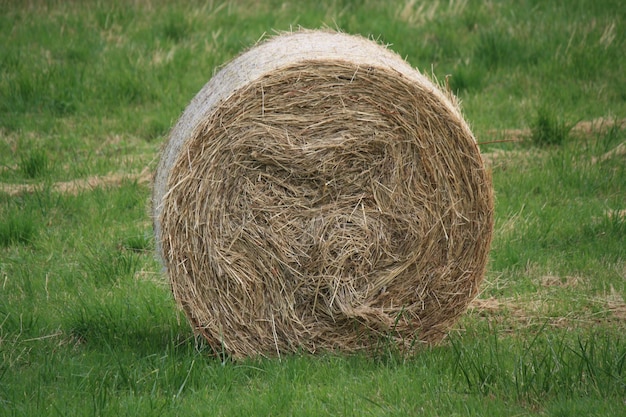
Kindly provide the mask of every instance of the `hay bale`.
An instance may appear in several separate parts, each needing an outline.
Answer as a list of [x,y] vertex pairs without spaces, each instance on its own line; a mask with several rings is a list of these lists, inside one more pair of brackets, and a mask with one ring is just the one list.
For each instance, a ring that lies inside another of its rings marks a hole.
[[153,211],[157,248],[167,272],[175,298],[194,327],[218,351],[225,351],[236,357],[279,354],[283,352],[333,350],[353,351],[373,347],[381,335],[405,347],[417,342],[435,342],[441,339],[475,296],[482,280],[492,233],[493,202],[491,185],[476,143],[453,98],[389,50],[369,40],[340,33],[305,31],[281,35],[250,49],[225,66],[198,93],[171,132],[156,173],[153,194]]

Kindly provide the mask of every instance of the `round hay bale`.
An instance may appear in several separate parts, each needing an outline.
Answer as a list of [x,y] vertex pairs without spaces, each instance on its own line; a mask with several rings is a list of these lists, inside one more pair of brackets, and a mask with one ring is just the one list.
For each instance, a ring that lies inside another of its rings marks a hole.
[[304,31],[281,35],[253,47],[222,68],[194,98],[170,134],[156,173],[153,194],[153,211],[157,248],[170,280],[173,294],[196,331],[216,350],[237,357],[280,354],[284,352],[331,350],[353,351],[373,347],[383,336],[404,348],[419,342],[439,342],[477,293],[484,271],[493,230],[493,198],[490,180],[474,138],[453,98],[387,48],[363,38],[335,32]]

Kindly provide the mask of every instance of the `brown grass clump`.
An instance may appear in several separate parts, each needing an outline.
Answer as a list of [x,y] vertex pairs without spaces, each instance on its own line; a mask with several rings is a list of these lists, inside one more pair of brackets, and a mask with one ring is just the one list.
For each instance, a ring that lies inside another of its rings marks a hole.
[[[81,192],[87,190],[91,190],[102,187],[113,187],[120,186],[125,181],[135,181],[140,184],[148,184],[152,177],[148,168],[137,174],[131,174],[113,173],[102,176],[94,176],[68,181],[56,182],[51,184],[51,190],[66,195],[77,195]],[[33,193],[42,188],[44,184],[14,184],[0,183],[0,193],[6,193],[11,196]]]
[[306,31],[282,35],[254,47],[227,65],[199,92],[172,131],[156,174],[153,197],[156,240],[175,297],[193,326],[217,350],[239,357],[301,351],[368,349],[383,336],[405,349],[416,342],[437,342],[475,297],[482,279],[493,228],[493,202],[491,184],[474,138],[453,99],[396,55],[372,41],[339,33]]

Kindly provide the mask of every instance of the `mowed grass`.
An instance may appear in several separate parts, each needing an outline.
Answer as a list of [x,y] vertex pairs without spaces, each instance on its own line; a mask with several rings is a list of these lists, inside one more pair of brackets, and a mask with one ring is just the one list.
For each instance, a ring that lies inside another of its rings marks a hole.
[[[417,1],[232,1],[199,3],[190,1],[0,1],[0,339],[0,416],[82,415],[99,416],[142,415],[359,415],[626,415],[626,77],[626,12],[620,1],[519,2]],[[178,311],[155,254],[149,211],[150,185],[145,176],[154,170],[165,135],[192,97],[222,64],[266,35],[300,26],[309,28],[330,27],[380,40],[458,94],[493,175],[496,198],[496,226],[490,261],[481,294],[442,345],[403,355],[382,339],[375,351],[351,356],[335,352],[233,362],[196,339],[182,314]]]

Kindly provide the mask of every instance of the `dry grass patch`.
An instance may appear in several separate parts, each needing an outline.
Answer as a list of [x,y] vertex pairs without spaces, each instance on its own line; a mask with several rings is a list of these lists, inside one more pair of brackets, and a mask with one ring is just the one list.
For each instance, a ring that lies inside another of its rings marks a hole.
[[[136,174],[120,173],[114,173],[102,176],[98,175],[69,181],[64,181],[52,183],[50,187],[52,191],[63,194],[76,195],[81,192],[98,188],[109,187],[117,187],[127,181],[136,181],[140,184],[150,184],[152,175],[149,169],[145,169],[141,172]],[[0,191],[9,195],[14,196],[27,193],[33,193],[42,188],[43,184],[14,184],[0,183]]]
[[567,328],[591,327],[601,324],[611,324],[626,328],[626,303],[622,295],[611,286],[610,292],[595,296],[585,296],[583,291],[579,293],[575,293],[569,290],[580,288],[582,278],[573,276],[564,278],[553,275],[540,277],[541,289],[534,293],[526,296],[476,298],[469,304],[468,311],[472,314],[487,320],[494,320],[498,322],[509,323],[509,328],[520,330],[529,326],[544,323],[552,327]]
[[[581,121],[573,125],[571,129],[572,133],[580,137],[587,138],[593,135],[606,133],[608,130],[617,128],[621,130],[626,129],[626,119],[618,119],[611,117],[602,117],[587,121]],[[500,141],[507,142],[521,142],[529,140],[532,134],[532,130],[528,128],[526,129],[487,130],[486,134],[486,138],[479,143],[496,143]]]

